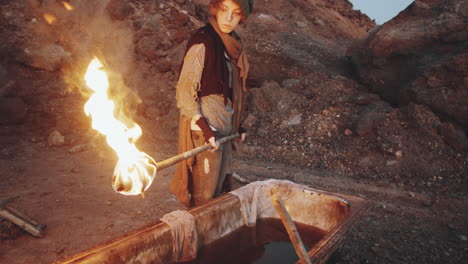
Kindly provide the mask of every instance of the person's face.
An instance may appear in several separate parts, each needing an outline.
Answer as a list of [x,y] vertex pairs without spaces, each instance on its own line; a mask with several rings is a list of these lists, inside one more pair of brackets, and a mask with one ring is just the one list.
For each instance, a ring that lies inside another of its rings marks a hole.
[[216,16],[217,23],[220,29],[224,33],[230,33],[236,28],[239,23],[241,19],[241,10],[240,6],[231,0],[226,0],[221,2],[219,8],[217,9]]

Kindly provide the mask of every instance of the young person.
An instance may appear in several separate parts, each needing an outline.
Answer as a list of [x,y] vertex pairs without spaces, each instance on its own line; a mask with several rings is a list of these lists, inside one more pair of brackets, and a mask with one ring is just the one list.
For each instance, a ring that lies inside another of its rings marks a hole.
[[212,145],[211,151],[207,151],[179,163],[169,188],[182,203],[188,207],[200,205],[217,196],[223,191],[230,191],[230,185],[232,181],[231,162],[232,158],[232,143],[228,142],[218,146],[215,140],[234,133],[241,133],[241,141],[245,140],[246,134],[240,123],[245,116],[245,93],[247,92],[246,81],[249,65],[238,36],[234,30],[240,23],[244,23],[253,8],[253,0],[211,0],[209,7],[211,16],[207,25],[197,30],[188,43],[176,90],[177,106],[180,110],[179,133],[179,154],[207,143]]

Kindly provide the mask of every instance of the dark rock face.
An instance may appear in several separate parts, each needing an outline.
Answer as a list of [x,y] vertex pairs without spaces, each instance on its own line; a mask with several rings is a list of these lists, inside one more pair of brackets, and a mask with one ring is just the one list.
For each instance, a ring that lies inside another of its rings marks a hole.
[[353,5],[349,2],[348,1],[326,0],[325,1],[324,0],[325,4],[326,7],[336,11],[342,16],[350,19],[361,28],[363,28],[367,31],[371,29],[376,25],[374,20],[370,20],[368,16],[363,14],[362,15],[361,11],[352,9]]
[[368,17],[353,9],[351,4],[347,1],[327,0],[307,1],[303,0],[291,1],[273,1],[257,0],[255,4],[254,12],[249,17],[245,26],[238,30],[241,36],[252,66],[249,77],[259,87],[263,80],[274,80],[280,84],[287,79],[295,79],[307,75],[310,71],[331,72],[339,72],[344,75],[347,70],[343,66],[342,58],[351,39],[361,38],[365,36],[369,30],[375,26],[375,22],[371,21]]
[[406,104],[413,102],[427,106],[438,115],[462,126],[466,132],[468,128],[468,107],[467,72],[466,63],[468,62],[467,49],[468,32],[466,28],[466,21],[468,14],[468,7],[464,1],[450,0],[417,0],[395,18],[383,25],[372,30],[368,37],[355,43],[347,52],[355,66],[360,80],[373,91],[379,94],[386,100],[394,104]]
[[453,57],[445,63],[435,65],[425,74],[414,81],[409,88],[402,93],[403,102],[413,101],[420,104],[429,106],[434,111],[446,119],[454,121],[459,124],[468,132],[468,68],[466,65],[468,62],[468,52],[461,54]]

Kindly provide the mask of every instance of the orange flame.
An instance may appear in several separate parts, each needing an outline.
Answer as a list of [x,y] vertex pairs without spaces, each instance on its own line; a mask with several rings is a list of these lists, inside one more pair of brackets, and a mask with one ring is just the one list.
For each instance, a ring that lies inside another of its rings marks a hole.
[[127,195],[135,195],[142,194],[148,189],[152,182],[156,173],[155,161],[150,156],[143,152],[140,152],[134,144],[142,133],[141,128],[136,124],[129,128],[123,123],[114,117],[114,102],[108,98],[108,90],[109,84],[106,72],[102,71],[103,64],[95,57],[90,63],[84,78],[85,78],[88,87],[95,91],[84,106],[85,113],[89,116],[91,116],[93,128],[106,136],[107,142],[110,146],[117,154],[119,159],[114,170],[112,184],[115,191]]
[[72,5],[69,3],[65,1],[62,1],[62,3],[64,6],[68,11],[72,11],[74,9]]
[[50,24],[52,24],[57,21],[56,17],[48,13],[45,13],[43,16],[47,23]]

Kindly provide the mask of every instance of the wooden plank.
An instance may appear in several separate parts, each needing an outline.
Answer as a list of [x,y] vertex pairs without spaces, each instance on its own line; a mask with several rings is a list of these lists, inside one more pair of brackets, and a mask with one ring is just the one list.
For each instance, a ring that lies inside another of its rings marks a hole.
[[27,232],[36,237],[42,237],[44,229],[44,226],[39,224],[31,218],[8,205],[5,205],[6,201],[0,203],[0,217],[1,217],[10,221]]
[[296,226],[293,221],[286,208],[281,198],[277,194],[276,190],[272,187],[270,191],[272,201],[288,233],[290,239],[294,247],[297,254],[302,262],[306,264],[311,264],[310,258],[303,244]]

